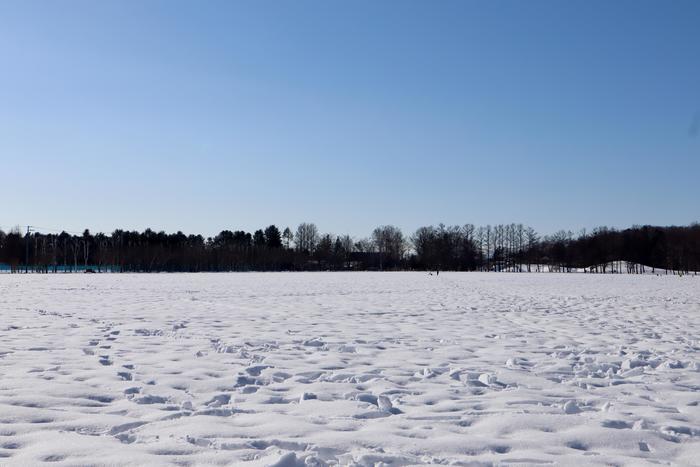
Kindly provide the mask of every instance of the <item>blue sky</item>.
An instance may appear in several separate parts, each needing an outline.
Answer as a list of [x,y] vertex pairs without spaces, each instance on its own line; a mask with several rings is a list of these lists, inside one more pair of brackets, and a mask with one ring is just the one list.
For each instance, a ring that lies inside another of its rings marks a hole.
[[524,222],[545,233],[600,225],[683,224],[700,220],[700,113],[700,2],[496,1],[316,1],[184,2],[0,1],[0,185],[4,194],[0,209],[0,226],[32,225],[111,232],[115,227],[210,233],[226,228],[255,229],[273,223],[283,227],[313,220],[322,231],[366,236],[376,224],[396,224],[409,233],[419,225]]

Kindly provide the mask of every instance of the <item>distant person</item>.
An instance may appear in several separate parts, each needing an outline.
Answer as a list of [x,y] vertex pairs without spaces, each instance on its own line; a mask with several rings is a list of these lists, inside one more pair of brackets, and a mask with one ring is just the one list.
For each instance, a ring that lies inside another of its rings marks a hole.
[[439,276],[439,270],[436,270],[436,276]]

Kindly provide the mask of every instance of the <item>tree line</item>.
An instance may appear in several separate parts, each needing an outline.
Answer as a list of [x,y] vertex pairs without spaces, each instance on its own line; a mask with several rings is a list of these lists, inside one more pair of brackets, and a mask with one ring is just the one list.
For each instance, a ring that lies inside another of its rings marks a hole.
[[306,270],[438,270],[477,271],[571,271],[582,268],[601,273],[611,272],[616,261],[625,263],[630,272],[642,272],[636,264],[677,272],[700,271],[700,224],[667,227],[637,226],[622,230],[604,227],[577,233],[562,231],[542,237],[534,229],[520,224],[447,226],[443,225],[419,227],[411,236],[405,236],[399,228],[391,225],[376,227],[369,237],[357,240],[348,235],[321,234],[314,223],[302,223],[294,230],[273,225],[252,232],[224,230],[215,236],[206,238],[201,235],[158,232],[148,229],[141,232],[117,229],[109,235],[102,233],[47,233],[16,228],[6,232],[0,230],[0,263],[13,272],[72,272],[88,270],[99,272],[301,271]]

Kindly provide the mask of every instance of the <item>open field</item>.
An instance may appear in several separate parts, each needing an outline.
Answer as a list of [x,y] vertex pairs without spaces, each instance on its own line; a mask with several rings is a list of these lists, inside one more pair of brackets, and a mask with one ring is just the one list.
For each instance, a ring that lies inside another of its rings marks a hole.
[[317,465],[496,464],[635,465],[654,464],[698,465],[700,454],[700,277],[618,275],[443,273],[436,277],[421,273],[252,273],[248,274],[58,275],[0,275],[0,465],[160,465]]

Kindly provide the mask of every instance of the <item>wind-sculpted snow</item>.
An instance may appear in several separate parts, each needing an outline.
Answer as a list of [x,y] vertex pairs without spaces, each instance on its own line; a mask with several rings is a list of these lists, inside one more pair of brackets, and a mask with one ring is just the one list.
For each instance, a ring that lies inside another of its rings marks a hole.
[[250,274],[144,275],[3,275],[0,279],[0,465],[33,465],[48,461],[56,465],[274,465],[281,466],[454,464],[461,465],[632,465],[657,464],[698,465],[700,458],[700,277],[542,274],[306,273]]

